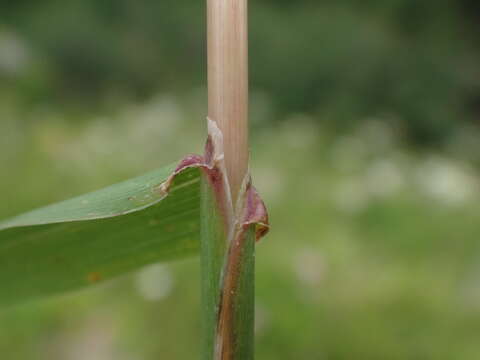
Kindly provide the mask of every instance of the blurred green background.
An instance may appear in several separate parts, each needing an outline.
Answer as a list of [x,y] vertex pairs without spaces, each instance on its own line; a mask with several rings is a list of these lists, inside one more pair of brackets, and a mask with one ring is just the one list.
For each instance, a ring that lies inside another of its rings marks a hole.
[[[273,226],[271,233],[257,248],[256,337],[258,359],[379,360],[478,360],[480,356],[480,121],[480,4],[472,0],[297,0],[252,0],[250,4],[251,106],[252,163],[254,179],[268,204]],[[205,135],[206,94],[204,1],[102,0],[21,0],[0,2],[0,218],[93,190],[175,161],[188,152],[201,152]],[[151,266],[117,280],[90,289],[0,311],[0,355],[2,360],[104,360],[197,359],[200,346],[198,258],[175,263]]]

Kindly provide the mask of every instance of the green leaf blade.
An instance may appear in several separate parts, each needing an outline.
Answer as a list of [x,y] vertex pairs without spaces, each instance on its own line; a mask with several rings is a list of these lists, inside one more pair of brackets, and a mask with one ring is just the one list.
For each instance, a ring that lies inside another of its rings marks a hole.
[[19,215],[9,220],[0,223],[0,230],[12,227],[47,224],[63,222],[88,220],[95,219],[112,217],[136,211],[160,201],[163,195],[154,189],[163,182],[172,174],[175,169],[175,165],[171,165],[161,169],[151,172],[142,176],[119,183],[100,190],[96,191]]
[[150,263],[174,259],[197,254],[199,246],[199,169],[189,168],[175,175],[167,197],[158,187],[167,180],[176,167],[169,166],[143,176],[82,196],[24,214],[0,223],[0,305],[10,305],[57,293],[72,290],[114,277]]

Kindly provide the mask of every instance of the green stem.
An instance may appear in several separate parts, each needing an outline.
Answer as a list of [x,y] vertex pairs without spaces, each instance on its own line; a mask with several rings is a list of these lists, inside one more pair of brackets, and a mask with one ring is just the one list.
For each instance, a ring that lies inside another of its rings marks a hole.
[[215,198],[209,181],[206,175],[202,176],[201,195],[201,264],[202,308],[204,340],[203,345],[203,360],[210,360],[214,359],[214,353],[217,323],[217,319],[221,288],[221,275],[224,263],[224,258],[227,247],[226,236],[226,230],[222,222],[221,216],[217,208]]
[[[253,360],[254,344],[254,256],[255,244],[255,231],[254,224],[244,220],[245,210],[234,216],[239,220],[232,222],[225,218],[218,200],[218,194],[213,189],[211,181],[206,174],[202,182],[202,204],[201,241],[202,295],[205,337],[203,360]],[[241,196],[246,197],[245,191]]]
[[202,295],[205,330],[203,360],[251,360],[254,356],[254,262],[255,240],[261,238],[268,229],[268,218],[264,204],[251,184],[250,178],[247,176],[240,189],[237,206],[233,208],[227,177],[225,173],[221,131],[211,122],[210,133],[206,148],[205,163],[203,167],[202,187],[201,250],[202,276]]

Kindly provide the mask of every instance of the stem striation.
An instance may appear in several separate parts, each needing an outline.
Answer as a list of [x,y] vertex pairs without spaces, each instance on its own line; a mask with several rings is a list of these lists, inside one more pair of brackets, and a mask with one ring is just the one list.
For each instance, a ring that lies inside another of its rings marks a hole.
[[248,171],[248,35],[247,0],[207,0],[207,35],[208,57],[208,117],[216,123],[223,135],[224,143],[225,166],[234,204],[237,198],[244,179]]

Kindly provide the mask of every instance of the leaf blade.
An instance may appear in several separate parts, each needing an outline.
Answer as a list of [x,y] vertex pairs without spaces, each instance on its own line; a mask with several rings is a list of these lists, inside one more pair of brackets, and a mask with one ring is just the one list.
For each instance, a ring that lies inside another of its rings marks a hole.
[[173,173],[175,166],[168,166],[143,176],[117,184],[104,189],[21,215],[0,223],[0,305],[9,305],[61,292],[72,290],[116,276],[153,262],[167,260],[197,254],[199,246],[199,169],[188,168],[175,175],[169,189],[169,196],[162,192],[160,187]]

